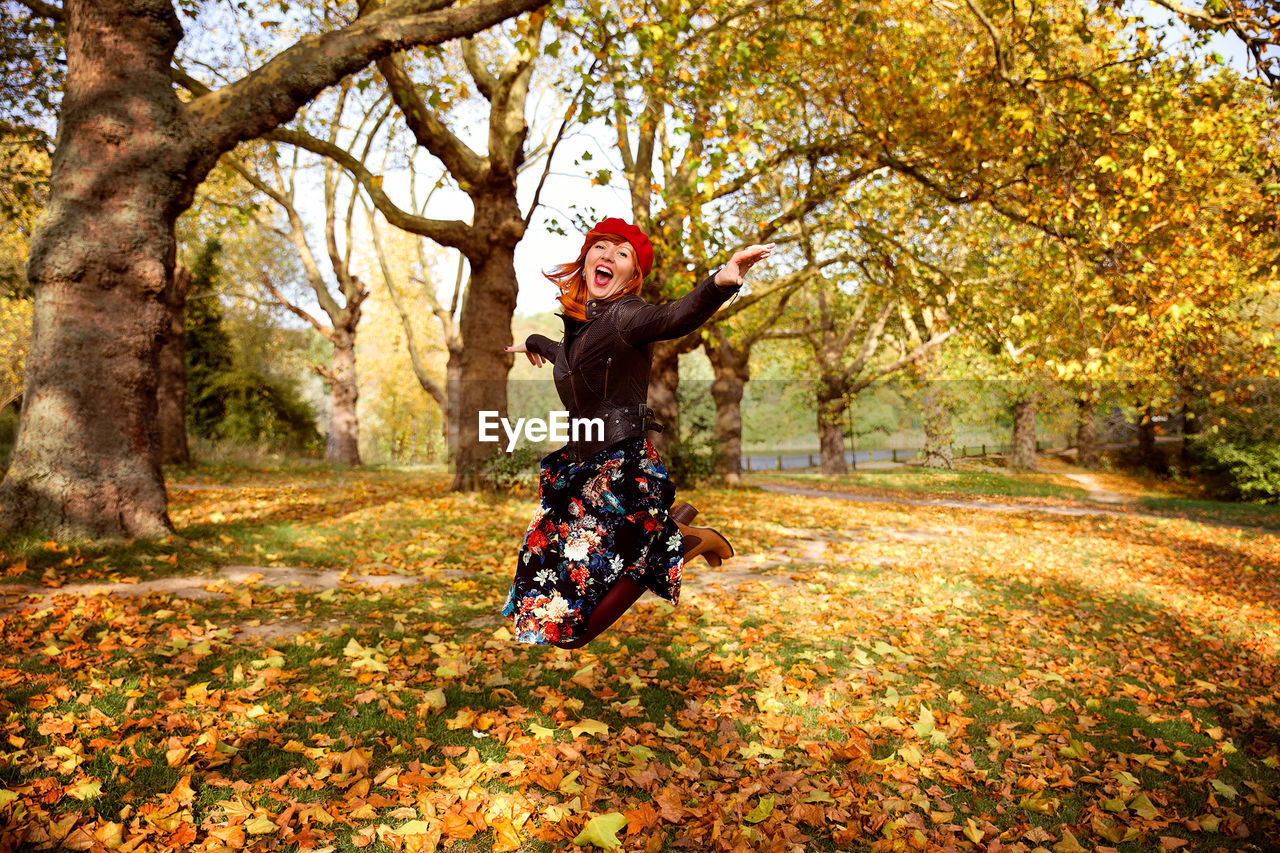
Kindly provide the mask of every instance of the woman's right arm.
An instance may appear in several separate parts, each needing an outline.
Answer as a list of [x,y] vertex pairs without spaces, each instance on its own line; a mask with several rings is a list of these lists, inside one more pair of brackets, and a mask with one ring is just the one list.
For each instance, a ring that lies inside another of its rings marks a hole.
[[530,362],[537,367],[541,367],[544,360],[554,363],[562,346],[560,342],[552,341],[548,338],[539,334],[533,334],[528,336],[523,344],[517,344],[505,349],[509,352],[525,352]]

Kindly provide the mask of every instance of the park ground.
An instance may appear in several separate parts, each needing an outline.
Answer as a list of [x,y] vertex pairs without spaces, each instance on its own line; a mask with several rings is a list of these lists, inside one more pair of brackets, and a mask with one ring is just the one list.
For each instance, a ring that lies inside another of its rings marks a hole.
[[200,468],[170,472],[171,514],[180,535],[164,542],[67,545],[24,540],[0,545],[0,849],[221,850],[840,850],[1127,851],[1280,849],[1280,511],[1202,501],[1192,490],[1115,474],[1088,474],[1051,460],[1044,472],[1013,477],[989,466],[942,474],[904,468],[823,479],[811,473],[751,474],[744,489],[682,492],[739,552],[718,570],[692,564],[678,607],[648,596],[603,639],[578,652],[515,644],[499,613],[535,497],[450,494],[442,471]]

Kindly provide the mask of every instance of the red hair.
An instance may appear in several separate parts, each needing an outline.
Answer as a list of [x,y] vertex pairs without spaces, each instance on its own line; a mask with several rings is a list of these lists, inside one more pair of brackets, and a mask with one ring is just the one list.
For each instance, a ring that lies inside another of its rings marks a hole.
[[[615,244],[629,242],[626,238],[611,232],[592,229],[587,234],[577,260],[555,266],[551,270],[544,272],[544,276],[559,288],[560,294],[557,298],[568,316],[580,321],[586,320],[585,307],[588,297],[588,290],[584,275],[585,259],[588,251],[599,239]],[[638,262],[633,276],[612,299],[631,293],[640,293],[644,274],[641,266]]]

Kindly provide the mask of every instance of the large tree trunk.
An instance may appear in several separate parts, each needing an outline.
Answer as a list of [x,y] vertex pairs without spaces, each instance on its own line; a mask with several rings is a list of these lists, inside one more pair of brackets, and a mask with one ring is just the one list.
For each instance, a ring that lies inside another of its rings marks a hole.
[[164,464],[187,464],[190,460],[186,428],[186,372],[184,340],[186,299],[191,281],[190,272],[184,267],[177,267],[165,300],[168,317],[168,326],[158,356],[157,416],[161,447],[161,459]]
[[330,427],[326,451],[326,461],[342,465],[356,466],[361,464],[358,443],[359,436],[357,410],[358,392],[354,330],[336,330],[335,334],[332,363],[325,376],[330,386]]
[[378,58],[411,45],[434,44],[470,34],[540,4],[541,0],[496,0],[440,10],[425,0],[402,13],[377,8],[363,21],[296,44],[242,79],[184,105],[175,92],[170,63],[183,32],[170,0],[69,0],[51,13],[66,19],[67,70],[45,219],[31,246],[27,275],[35,293],[35,311],[21,422],[8,473],[0,487],[0,528],[37,530],[57,537],[162,535],[172,530],[160,462],[156,407],[158,345],[165,327],[163,296],[170,284],[176,252],[173,224],[221,153],[286,122],[322,90]]
[[948,394],[941,386],[939,381],[925,378],[922,394],[923,426],[925,438],[923,452],[925,466],[932,468],[952,469],[954,465],[952,415],[952,402]]
[[1008,458],[1008,467],[1017,470],[1035,470],[1037,466],[1036,435],[1036,422],[1037,400],[1035,393],[1027,393],[1014,403],[1014,415],[1012,445],[1012,450]]
[[1077,450],[1076,462],[1079,466],[1090,469],[1097,469],[1100,464],[1097,429],[1097,400],[1093,392],[1088,392],[1078,400],[1078,418],[1076,438]]
[[68,72],[51,175],[51,192],[45,218],[32,246],[27,274],[35,292],[34,320],[20,427],[9,470],[0,488],[5,528],[36,528],[55,536],[153,536],[172,531],[161,472],[156,417],[157,355],[167,318],[163,297],[171,285],[175,252],[174,221],[189,201],[190,142],[170,76],[170,60],[183,31],[169,3],[158,0],[101,0],[66,4]]
[[842,420],[847,406],[844,395],[820,382],[817,404],[817,420],[820,446],[821,470],[824,475],[845,475],[848,471],[843,440]]
[[[479,412],[495,410],[502,419],[507,416],[507,377],[515,358],[503,348],[512,345],[511,322],[516,302],[517,288],[513,257],[515,242],[494,245],[488,256],[472,259],[472,274],[462,308],[459,324],[463,347],[458,363],[457,393],[450,391],[449,398],[457,401],[457,444],[453,490],[472,491],[484,488],[483,467],[488,458],[502,450],[499,442],[479,442]],[[477,209],[476,228],[486,228]]]
[[745,385],[749,378],[748,354],[721,341],[719,345],[706,347],[715,375],[710,391],[716,406],[714,428],[715,442],[720,454],[718,462],[718,473],[725,485],[736,486],[741,484],[741,462],[742,430],[741,406]]

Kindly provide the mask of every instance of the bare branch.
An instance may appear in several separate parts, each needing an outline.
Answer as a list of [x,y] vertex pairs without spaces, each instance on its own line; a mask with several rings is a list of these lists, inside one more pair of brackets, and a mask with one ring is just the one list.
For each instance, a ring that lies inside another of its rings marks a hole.
[[383,279],[399,317],[406,336],[406,341],[413,371],[420,385],[441,407],[445,408],[446,398],[444,390],[431,376],[427,370],[421,356],[411,322],[392,274],[374,212],[369,206],[364,205],[375,249]]
[[280,128],[265,134],[265,138],[296,146],[333,160],[358,181],[378,210],[392,226],[426,237],[444,245],[457,249],[470,258],[485,250],[483,246],[476,238],[468,224],[459,220],[434,220],[404,211],[392,202],[382,189],[380,177],[372,174],[359,160],[339,146],[328,143],[302,131]]
[[276,288],[266,272],[261,272],[261,280],[264,285],[277,301],[294,314],[312,325],[319,333],[332,342],[336,342],[334,331],[324,325],[308,312],[293,303]]

